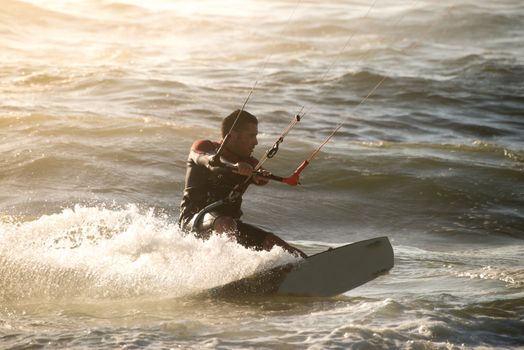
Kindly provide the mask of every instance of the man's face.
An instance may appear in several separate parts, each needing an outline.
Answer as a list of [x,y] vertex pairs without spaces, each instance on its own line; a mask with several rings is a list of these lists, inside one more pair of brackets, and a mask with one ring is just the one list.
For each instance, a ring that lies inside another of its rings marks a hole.
[[256,123],[248,123],[246,127],[239,131],[232,131],[231,136],[228,147],[235,153],[241,156],[245,157],[249,157],[252,153],[255,147],[258,143],[257,138],[258,131],[258,127]]

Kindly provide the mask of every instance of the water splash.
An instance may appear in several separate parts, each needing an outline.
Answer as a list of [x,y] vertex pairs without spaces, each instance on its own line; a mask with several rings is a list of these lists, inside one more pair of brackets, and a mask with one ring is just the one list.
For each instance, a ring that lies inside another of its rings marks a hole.
[[80,297],[89,298],[119,298],[146,295],[179,296],[193,293],[247,276],[257,271],[293,261],[295,258],[277,247],[269,252],[258,252],[244,248],[224,237],[214,236],[205,242],[179,231],[177,225],[165,215],[157,215],[153,209],[143,210],[135,205],[129,205],[124,208],[88,207],[77,205],[56,214],[45,215],[35,220],[23,222],[4,218],[0,224],[0,300],[15,301],[37,298],[55,299]]

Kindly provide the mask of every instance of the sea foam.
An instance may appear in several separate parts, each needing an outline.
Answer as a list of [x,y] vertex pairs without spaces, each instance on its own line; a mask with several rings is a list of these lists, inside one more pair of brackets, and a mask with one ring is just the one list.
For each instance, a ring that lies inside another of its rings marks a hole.
[[167,215],[157,215],[153,209],[141,209],[135,205],[129,205],[124,208],[88,207],[77,205],[59,213],[42,216],[36,220],[23,222],[5,219],[0,224],[0,299],[17,300],[32,298],[115,298],[148,295],[160,295],[168,297],[175,297],[193,293],[238,279],[264,269],[293,261],[297,259],[278,247],[268,252],[247,249],[225,237],[216,235],[205,241],[180,231],[176,224]]

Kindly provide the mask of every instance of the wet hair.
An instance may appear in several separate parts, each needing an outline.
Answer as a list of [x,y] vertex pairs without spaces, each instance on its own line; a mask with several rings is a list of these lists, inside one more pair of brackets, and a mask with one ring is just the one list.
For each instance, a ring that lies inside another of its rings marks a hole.
[[251,123],[258,124],[258,120],[255,116],[244,110],[235,110],[235,111],[223,119],[222,124],[221,130],[222,134],[222,137],[225,137],[230,130],[234,123],[238,115],[238,120],[233,130],[240,131],[246,129],[247,125]]

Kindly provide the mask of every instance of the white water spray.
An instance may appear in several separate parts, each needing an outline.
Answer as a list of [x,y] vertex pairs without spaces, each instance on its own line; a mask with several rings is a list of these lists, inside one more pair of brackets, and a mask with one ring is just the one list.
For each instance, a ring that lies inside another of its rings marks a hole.
[[213,236],[206,242],[181,232],[167,216],[156,216],[153,210],[142,210],[133,204],[121,209],[110,209],[103,207],[86,207],[77,205],[56,214],[43,216],[33,221],[20,222],[4,219],[0,224],[0,299],[14,302],[27,299],[94,298],[117,298],[141,296],[176,297],[194,293],[244,277],[261,270],[294,261],[294,257],[277,247],[269,252],[260,252],[247,249],[221,236]]

